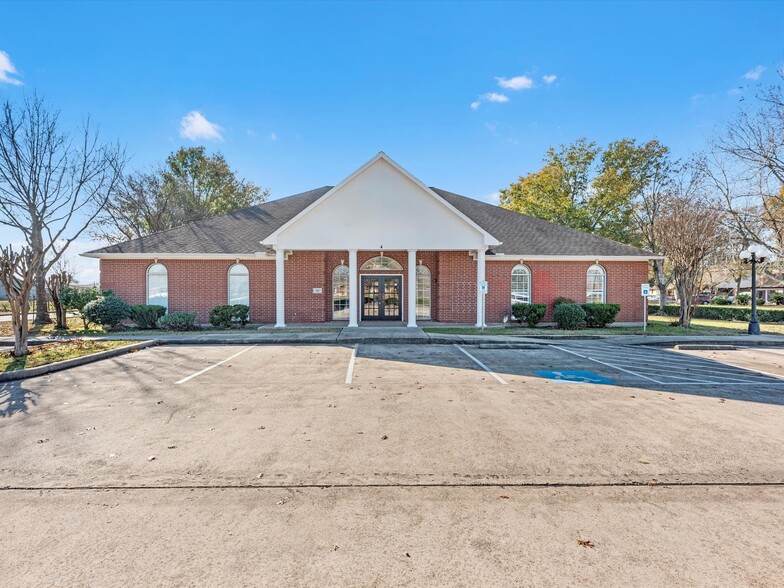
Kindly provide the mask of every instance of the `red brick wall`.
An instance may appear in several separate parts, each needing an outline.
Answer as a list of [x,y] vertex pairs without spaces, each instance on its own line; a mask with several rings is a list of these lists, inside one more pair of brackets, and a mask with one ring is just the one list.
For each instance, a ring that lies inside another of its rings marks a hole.
[[[531,271],[531,288],[532,302],[549,304],[544,322],[552,321],[552,301],[558,297],[567,297],[584,304],[586,293],[586,272],[593,262],[571,261],[556,262],[552,261],[531,261],[525,263]],[[620,304],[621,309],[617,318],[618,322],[640,322],[643,318],[643,302],[640,293],[640,284],[648,281],[648,261],[616,261],[600,263],[606,271],[606,302]],[[488,323],[501,321],[504,315],[510,313],[511,271],[519,261],[488,261],[486,265],[486,273],[489,284],[489,289],[486,302],[486,319]]]
[[[332,272],[342,259],[348,265],[348,252],[295,251],[286,262],[286,321],[291,323],[328,321],[332,318],[331,295]],[[416,255],[431,271],[432,320],[443,322],[475,323],[476,295],[476,261],[466,252],[423,252]],[[209,311],[215,306],[227,303],[227,274],[233,260],[168,260],[159,260],[169,271],[169,311],[196,311],[200,322],[207,322]],[[532,272],[532,302],[548,304],[547,322],[552,320],[552,301],[559,296],[566,296],[580,303],[585,301],[586,272],[591,262],[569,261],[533,261],[526,263]],[[607,302],[621,304],[620,322],[642,321],[642,301],[638,286],[648,279],[648,263],[636,262],[602,262],[607,274]],[[131,304],[144,304],[146,300],[146,269],[154,260],[131,260],[113,259],[100,261],[102,288],[109,288]],[[251,321],[268,324],[275,322],[275,260],[243,260],[250,273]],[[486,261],[486,273],[489,284],[486,317],[487,323],[500,323],[504,315],[510,313],[511,271],[518,261]],[[407,251],[383,252],[401,264],[404,270],[390,271],[372,270],[364,273],[403,275],[403,320],[407,319],[408,299]],[[377,251],[358,252],[358,265],[377,255]],[[322,288],[322,294],[313,294],[313,288]]]
[[448,252],[438,252],[438,264],[437,289],[439,301],[439,310],[437,320],[441,322],[476,323],[476,300],[477,292],[476,277],[477,273],[476,262],[467,251]]
[[[228,303],[228,270],[235,260],[220,260],[162,259],[158,261],[167,268],[169,287],[169,312],[180,311],[197,312],[197,322],[207,323],[210,309]],[[146,304],[146,270],[155,260],[111,260],[101,259],[100,264],[100,280],[102,289],[113,289],[115,294],[132,304]],[[250,298],[250,317],[252,322],[273,322],[275,318],[275,260],[241,260],[248,268],[250,276],[249,294]]]

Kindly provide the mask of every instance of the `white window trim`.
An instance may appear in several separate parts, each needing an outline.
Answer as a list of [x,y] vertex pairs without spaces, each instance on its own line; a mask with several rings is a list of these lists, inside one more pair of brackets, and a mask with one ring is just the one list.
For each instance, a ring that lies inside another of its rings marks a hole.
[[250,272],[248,267],[244,263],[238,262],[233,264],[228,268],[227,273],[227,304],[231,306],[231,272],[235,267],[240,266],[244,267],[247,273],[248,281],[248,288],[247,305],[250,309]]
[[166,313],[168,313],[169,305],[169,291],[168,272],[168,268],[162,263],[155,261],[147,267],[146,272],[146,285],[145,290],[146,300],[146,304],[150,306],[150,288],[149,284],[150,272],[151,269],[156,266],[160,266],[164,268],[166,272],[166,303],[165,307],[166,309]]
[[602,298],[600,304],[605,304],[607,299],[606,291],[607,287],[607,273],[606,268],[599,264],[592,264],[586,271],[586,288],[585,299],[588,304],[588,277],[591,271],[596,268],[600,269],[602,273],[602,288],[601,292]]
[[427,316],[420,316],[416,313],[416,319],[419,320],[428,321],[432,320],[432,271],[424,264],[418,264],[415,269],[415,275],[416,281],[414,306],[415,314],[418,310],[418,305],[417,301],[419,297],[419,275],[418,271],[420,267],[425,269],[427,272],[429,295],[428,313]]
[[514,278],[515,271],[521,268],[525,269],[527,271],[528,281],[528,304],[531,304],[533,299],[533,288],[532,271],[528,265],[520,263],[515,265],[510,273],[510,303],[514,304],[513,298],[513,294],[514,290],[513,286]]
[[[350,267],[345,265],[341,264],[334,267],[331,275],[330,290],[331,294],[330,298],[331,306],[331,321],[346,321],[350,319]],[[345,275],[347,292],[349,296],[349,306],[346,310],[348,311],[348,316],[345,318],[335,318],[335,306],[334,289],[336,273],[340,268],[346,268],[347,271],[340,275]]]
[[[393,258],[390,257],[383,254],[375,256],[368,259],[360,266],[359,271],[404,271],[402,264]],[[368,263],[381,258],[390,260],[394,264],[396,264],[400,267],[396,267],[380,268],[376,267],[370,268],[366,267]]]

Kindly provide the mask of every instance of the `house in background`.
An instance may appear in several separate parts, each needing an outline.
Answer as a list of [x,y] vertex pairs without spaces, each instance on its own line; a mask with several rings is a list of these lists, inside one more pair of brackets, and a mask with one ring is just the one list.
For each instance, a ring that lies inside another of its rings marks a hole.
[[252,322],[277,325],[338,321],[349,326],[385,321],[414,326],[423,321],[476,324],[501,323],[514,302],[548,303],[547,321],[552,319],[552,301],[561,296],[580,302],[620,303],[619,323],[640,323],[644,317],[639,285],[647,281],[650,252],[538,219],[423,184],[381,152],[342,182],[103,248],[84,255],[100,259],[100,284],[132,304],[161,304],[171,311],[194,311],[202,323],[215,305],[247,303]]
[[[757,277],[757,287],[758,297],[763,299],[766,304],[773,302],[771,297],[773,293],[779,293],[784,294],[784,276],[780,275],[776,276],[762,271]],[[724,296],[733,296],[736,290],[736,284],[738,293],[751,294],[751,278],[742,278],[738,286],[736,279],[728,279],[718,284],[716,288],[717,293]]]

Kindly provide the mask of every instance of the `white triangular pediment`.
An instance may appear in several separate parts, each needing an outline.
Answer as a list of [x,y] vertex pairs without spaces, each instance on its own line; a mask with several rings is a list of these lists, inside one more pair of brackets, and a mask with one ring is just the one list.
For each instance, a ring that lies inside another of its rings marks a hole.
[[385,155],[380,153],[265,240],[263,244],[287,249],[312,250],[382,249],[389,250],[415,249],[420,250],[465,250],[497,245],[498,241]]

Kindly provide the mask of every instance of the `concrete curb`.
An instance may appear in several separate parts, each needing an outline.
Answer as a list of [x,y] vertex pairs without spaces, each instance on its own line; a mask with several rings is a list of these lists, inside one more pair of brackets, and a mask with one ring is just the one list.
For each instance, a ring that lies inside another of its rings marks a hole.
[[38,376],[75,367],[121,355],[134,351],[154,346],[160,343],[154,340],[149,340],[80,357],[61,361],[37,367],[9,372],[0,373],[0,382],[20,380]]

